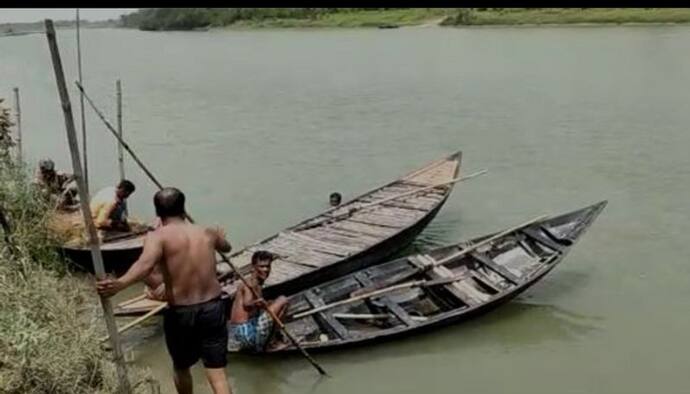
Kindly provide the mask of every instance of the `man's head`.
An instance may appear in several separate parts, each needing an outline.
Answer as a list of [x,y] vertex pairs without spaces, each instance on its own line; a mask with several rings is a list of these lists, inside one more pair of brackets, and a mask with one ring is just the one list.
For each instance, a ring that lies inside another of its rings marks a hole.
[[185,195],[179,189],[172,187],[167,187],[157,192],[154,196],[154,203],[156,214],[159,217],[163,220],[172,217],[177,217],[184,218],[185,214]]
[[43,159],[39,161],[39,169],[42,174],[47,175],[51,175],[55,174],[55,170],[54,169],[55,165],[53,161],[50,159]]
[[341,194],[336,192],[332,192],[334,193],[331,193],[329,199],[330,205],[334,207],[340,205],[342,198]]
[[267,251],[260,250],[253,253],[252,258],[252,265],[254,273],[259,282],[262,283],[267,279],[270,274],[272,261],[275,259],[275,255]]
[[135,190],[135,186],[131,181],[127,180],[122,180],[117,186],[116,191],[117,197],[123,200],[127,199]]

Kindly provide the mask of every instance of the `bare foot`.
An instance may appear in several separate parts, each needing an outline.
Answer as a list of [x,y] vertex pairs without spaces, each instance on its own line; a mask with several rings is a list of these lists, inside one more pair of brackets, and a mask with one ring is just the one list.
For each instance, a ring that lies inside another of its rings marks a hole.
[[269,351],[279,351],[287,348],[290,344],[286,342],[280,341],[274,341],[269,344],[266,350]]

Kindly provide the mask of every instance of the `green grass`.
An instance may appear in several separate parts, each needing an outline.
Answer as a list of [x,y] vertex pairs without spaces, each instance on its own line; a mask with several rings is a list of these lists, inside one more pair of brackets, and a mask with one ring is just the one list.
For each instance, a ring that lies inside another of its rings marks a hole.
[[685,23],[690,22],[690,8],[653,8],[649,9],[637,8],[588,8],[584,9],[576,8],[545,8],[541,9],[507,9],[499,10],[489,9],[481,11],[473,10],[469,25],[510,25],[533,24],[615,24],[638,23]]
[[[0,324],[0,393],[78,393],[114,393],[116,387],[115,370],[110,354],[101,348],[99,337],[104,334],[104,325],[92,280],[75,277],[65,268],[66,264],[56,252],[57,241],[46,225],[50,212],[49,205],[31,184],[29,171],[23,165],[17,165],[11,155],[0,155],[0,207],[10,226],[8,243],[4,229],[0,227]],[[0,105],[0,151],[12,150],[13,146],[6,133],[11,124],[7,119],[7,113]],[[129,369],[133,385],[149,381],[140,370]],[[136,393],[150,392],[147,384],[138,384]]]
[[382,25],[395,25],[402,26],[417,25],[441,19],[450,14],[449,9],[421,8],[362,11],[341,12],[321,15],[313,19],[292,18],[253,20],[242,20],[228,26],[232,28],[241,27],[339,27],[345,28],[350,27],[376,27]]

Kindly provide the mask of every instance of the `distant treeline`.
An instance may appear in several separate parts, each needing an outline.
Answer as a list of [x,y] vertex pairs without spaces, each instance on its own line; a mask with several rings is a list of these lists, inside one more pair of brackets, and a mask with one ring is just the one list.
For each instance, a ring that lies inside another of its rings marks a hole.
[[454,26],[479,25],[495,25],[597,23],[619,24],[628,23],[690,23],[690,9],[686,8],[215,8],[142,9],[131,14],[121,16],[120,25],[124,27],[137,28],[144,30],[189,30],[234,25],[257,27],[267,26],[278,27],[367,27],[387,25],[398,26],[420,24],[441,18],[441,25]]
[[123,27],[138,28],[142,30],[190,30],[199,28],[227,26],[240,21],[259,21],[269,19],[315,19],[322,15],[338,13],[370,11],[392,10],[388,8],[226,8],[222,9],[202,8],[154,8],[152,9],[143,9],[127,15],[122,15],[120,22]]

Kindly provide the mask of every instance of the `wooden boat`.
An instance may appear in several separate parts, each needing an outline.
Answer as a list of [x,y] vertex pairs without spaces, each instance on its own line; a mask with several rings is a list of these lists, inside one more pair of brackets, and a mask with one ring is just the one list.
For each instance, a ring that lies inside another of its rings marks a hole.
[[[109,240],[106,238],[100,246],[106,272],[113,272],[117,274],[122,274],[135,262],[142,253],[145,234],[138,232],[124,233]],[[60,246],[60,253],[74,263],[77,267],[90,272],[94,272],[90,248],[86,246],[65,245]]]
[[[140,255],[143,249],[144,238],[150,227],[136,221],[132,221],[132,231],[111,233],[105,236],[100,245],[106,271],[118,274],[124,273],[136,260]],[[90,272],[94,272],[90,249],[83,238],[83,221],[80,210],[68,212],[58,211],[53,216],[48,225],[51,230],[67,241],[58,248],[59,252],[77,267]]]
[[[424,254],[414,255],[360,270],[293,295],[285,321],[288,328],[304,347],[311,350],[332,349],[381,341],[435,328],[464,320],[485,312],[511,299],[531,286],[555,267],[565,256],[573,245],[592,223],[608,202],[603,201],[594,205],[552,218],[536,220],[503,232],[436,249]],[[230,352],[238,352],[238,344],[232,337],[227,345]],[[290,346],[279,352],[296,350]]]
[[[436,215],[452,191],[454,184],[450,182],[459,176],[461,161],[461,151],[449,156],[433,162],[390,183],[361,195],[348,202],[317,215],[266,239],[243,249],[230,256],[231,262],[244,274],[249,273],[251,256],[256,250],[267,250],[280,257],[273,262],[272,274],[266,284],[265,293],[267,297],[279,294],[292,294],[303,289],[379,262],[405,248],[428,224]],[[157,301],[144,299],[133,302],[127,301],[116,308],[115,315],[134,315],[144,313],[160,305]],[[224,290],[229,294],[234,294],[236,282],[232,276],[225,284]],[[221,273],[229,271],[226,263],[219,263]]]

